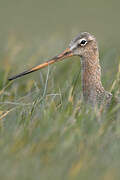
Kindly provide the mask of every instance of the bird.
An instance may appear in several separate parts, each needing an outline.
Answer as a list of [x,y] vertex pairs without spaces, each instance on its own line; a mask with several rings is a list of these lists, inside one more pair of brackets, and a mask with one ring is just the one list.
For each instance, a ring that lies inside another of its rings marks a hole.
[[62,60],[72,56],[79,56],[81,60],[81,73],[82,87],[82,91],[83,97],[85,102],[92,105],[101,104],[106,101],[108,103],[110,102],[112,98],[112,94],[104,89],[104,88],[101,81],[101,67],[99,61],[99,54],[98,45],[95,36],[87,32],[81,32],[70,42],[68,48],[66,48],[63,52],[56,56],[43,63],[32,68],[28,70],[9,78],[8,80],[13,80],[20,77],[25,75],[36,71],[47,66],[52,64],[56,62],[62,61]]

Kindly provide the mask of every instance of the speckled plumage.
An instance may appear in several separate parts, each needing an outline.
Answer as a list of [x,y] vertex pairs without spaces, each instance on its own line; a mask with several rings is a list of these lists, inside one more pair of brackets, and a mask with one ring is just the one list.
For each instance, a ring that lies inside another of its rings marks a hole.
[[98,104],[100,104],[106,101],[106,103],[109,103],[112,97],[112,94],[109,92],[105,91],[104,87],[102,86],[101,77],[101,68],[99,62],[99,55],[98,46],[96,40],[94,36],[87,32],[82,32],[84,33],[81,33],[72,40],[69,45],[69,49],[68,47],[64,52],[57,56],[56,56],[42,64],[41,64],[30,69],[21,73],[10,78],[8,79],[11,80],[12,80],[30,73],[38,70],[49,65],[54,63],[71,56],[78,56],[81,58],[81,62],[82,80],[82,84],[83,96],[86,102],[87,102],[93,105]]
[[[82,33],[72,40],[69,46],[70,48],[75,47],[77,47],[76,51],[74,48],[75,54],[81,57],[81,61],[82,81],[82,85],[84,100],[91,104],[101,103],[105,101],[104,100],[109,102],[111,100],[112,94],[109,92],[105,91],[104,87],[102,86],[101,77],[101,68],[99,62],[99,55],[98,46],[96,40],[94,36],[86,32],[84,33]],[[81,39],[86,39],[87,43],[84,47],[78,47],[73,44],[77,44],[77,42]]]

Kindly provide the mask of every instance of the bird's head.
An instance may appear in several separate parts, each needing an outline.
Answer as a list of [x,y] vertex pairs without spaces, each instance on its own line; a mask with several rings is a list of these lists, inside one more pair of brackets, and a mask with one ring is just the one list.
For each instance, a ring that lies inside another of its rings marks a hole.
[[54,63],[62,60],[68,57],[75,56],[79,56],[83,58],[87,57],[90,58],[90,56],[94,56],[98,55],[97,45],[96,40],[94,36],[86,32],[82,32],[84,33],[81,33],[73,39],[70,43],[68,48],[66,49],[60,54],[45,62],[44,63],[34,67],[30,69],[19,74],[9,78],[9,80],[12,80],[25,75],[31,73],[47,66]]
[[70,51],[74,54],[73,55],[81,56],[79,57],[85,57],[89,55],[90,53],[95,54],[97,53],[97,45],[96,40],[94,36],[87,32],[82,32],[84,33],[81,33],[77,36],[70,42],[69,47]]

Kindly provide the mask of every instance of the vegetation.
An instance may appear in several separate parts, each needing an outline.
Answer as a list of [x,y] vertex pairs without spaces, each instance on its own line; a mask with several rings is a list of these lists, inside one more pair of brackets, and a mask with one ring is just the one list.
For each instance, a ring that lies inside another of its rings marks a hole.
[[[112,103],[109,109],[102,107],[102,110],[96,107],[94,110],[83,102],[81,88],[81,76],[80,62],[79,58],[74,57],[63,62],[60,62],[45,69],[12,82],[7,81],[8,75],[11,74],[17,73],[23,70],[25,62],[24,57],[27,49],[18,42],[10,40],[7,49],[3,49],[1,52],[0,71],[0,150],[0,160],[1,164],[0,169],[0,179],[11,180],[21,179],[25,180],[42,179],[46,180],[51,179],[61,180],[62,179],[97,179],[114,180],[120,178],[119,168],[120,164],[120,104]],[[120,76],[119,55],[111,49],[105,49],[101,51],[101,61],[103,77],[101,78],[106,89],[111,91],[115,96],[119,96],[120,86]],[[43,59],[40,54],[45,56],[45,47],[40,50],[40,53],[36,52],[32,48],[32,55],[30,54],[27,61],[32,65],[40,63],[39,59]],[[50,40],[49,46],[52,42]],[[18,60],[23,59],[22,62]]]

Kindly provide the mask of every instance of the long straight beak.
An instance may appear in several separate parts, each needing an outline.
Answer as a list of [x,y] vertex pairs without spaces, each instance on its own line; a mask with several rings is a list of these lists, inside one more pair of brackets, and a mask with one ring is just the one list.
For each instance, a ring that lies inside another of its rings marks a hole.
[[47,66],[59,61],[71,56],[73,56],[73,55],[72,51],[68,48],[67,49],[57,56],[56,56],[49,60],[45,62],[30,69],[21,73],[7,79],[9,80],[13,80],[20,77],[30,73],[34,72]]

